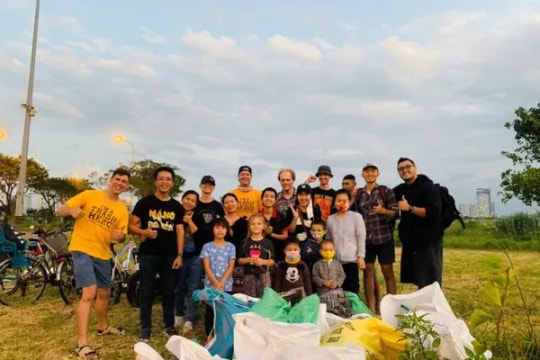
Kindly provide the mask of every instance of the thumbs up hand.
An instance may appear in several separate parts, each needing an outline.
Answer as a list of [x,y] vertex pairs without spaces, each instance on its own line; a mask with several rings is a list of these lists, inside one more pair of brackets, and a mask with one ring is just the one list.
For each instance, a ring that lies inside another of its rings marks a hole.
[[405,195],[404,194],[399,202],[398,200],[398,209],[402,211],[408,211],[410,206],[410,205],[406,198],[405,199]]

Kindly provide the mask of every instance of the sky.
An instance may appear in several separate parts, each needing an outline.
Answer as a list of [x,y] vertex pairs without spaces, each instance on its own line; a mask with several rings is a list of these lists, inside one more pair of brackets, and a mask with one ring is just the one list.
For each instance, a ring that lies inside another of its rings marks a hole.
[[[150,159],[175,165],[186,180],[184,190],[197,188],[203,174],[215,176],[217,197],[237,185],[237,167],[247,163],[254,169],[254,187],[278,186],[277,170],[286,166],[297,170],[297,185],[322,164],[330,165],[335,176],[331,185],[338,189],[342,176],[351,172],[359,178],[364,163],[376,162],[381,170],[380,182],[392,187],[400,182],[395,163],[401,155],[415,159],[418,171],[449,187],[457,203],[474,203],[476,188],[490,187],[498,215],[528,209],[516,199],[503,206],[498,196],[501,172],[513,165],[499,153],[515,149],[514,133],[503,126],[513,120],[516,107],[534,108],[540,101],[540,2],[523,0],[431,1],[325,1],[321,0],[271,1],[121,1],[45,0],[41,4],[33,105],[39,110],[31,125],[29,155],[45,165],[53,176],[85,176],[93,170],[103,172],[131,160],[131,146],[113,142],[114,135],[121,134],[133,144],[135,160]],[[0,153],[17,156],[21,151],[24,114],[19,105],[26,100],[34,9],[33,0],[0,0],[0,128],[8,135],[0,141]]]

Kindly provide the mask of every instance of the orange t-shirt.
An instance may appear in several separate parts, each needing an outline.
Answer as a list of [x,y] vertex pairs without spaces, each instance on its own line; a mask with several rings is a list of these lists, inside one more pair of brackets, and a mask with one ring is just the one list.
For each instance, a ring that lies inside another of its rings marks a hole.
[[261,191],[253,188],[248,191],[243,191],[237,188],[234,189],[229,192],[237,196],[239,204],[237,213],[240,217],[245,216],[249,218],[250,216],[259,212],[262,208]]

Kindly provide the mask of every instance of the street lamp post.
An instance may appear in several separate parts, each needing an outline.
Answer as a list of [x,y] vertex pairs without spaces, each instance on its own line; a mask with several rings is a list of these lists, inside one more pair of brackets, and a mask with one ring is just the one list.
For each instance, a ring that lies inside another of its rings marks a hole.
[[25,116],[20,164],[19,177],[17,187],[15,217],[22,217],[24,212],[23,210],[24,204],[24,196],[26,185],[26,178],[30,130],[30,126],[31,118],[35,116],[37,111],[32,105],[33,97],[34,80],[35,70],[35,63],[38,35],[39,14],[40,0],[36,0],[35,7],[35,13],[33,35],[30,63],[29,77],[27,93],[27,103],[20,106],[25,109]]
[[[135,148],[132,142],[131,142],[123,136],[121,135],[116,135],[113,140],[117,143],[126,143],[130,145],[131,149],[131,166],[133,167],[135,164]],[[128,200],[129,202],[128,208],[131,208],[133,201],[133,193],[131,192]]]
[[131,165],[133,166],[135,163],[135,148],[132,142],[131,142],[123,136],[121,135],[116,135],[114,139],[116,143],[126,143],[130,145],[131,149]]

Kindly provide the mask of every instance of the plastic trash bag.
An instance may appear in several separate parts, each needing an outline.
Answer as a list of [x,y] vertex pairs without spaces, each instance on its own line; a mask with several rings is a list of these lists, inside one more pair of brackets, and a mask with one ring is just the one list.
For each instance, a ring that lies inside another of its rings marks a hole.
[[407,342],[401,339],[405,336],[393,327],[376,318],[366,318],[362,319],[349,320],[321,338],[321,345],[332,347],[341,347],[350,344],[356,345],[362,347],[375,359],[386,359],[391,360],[398,359],[399,355],[405,349]]

